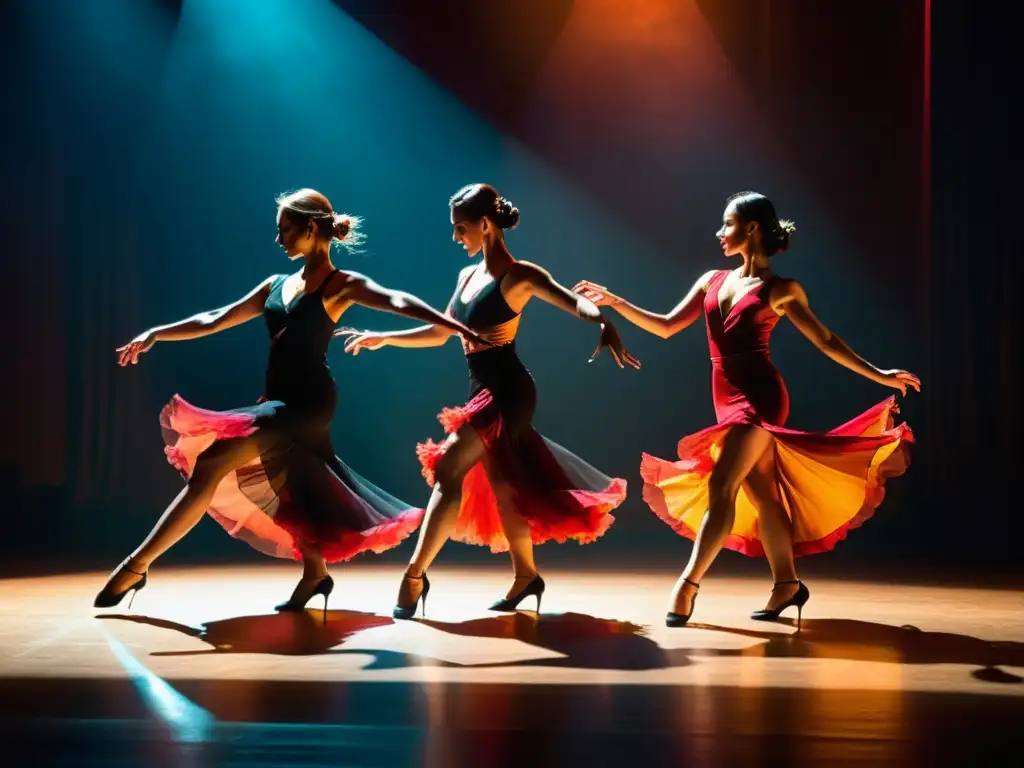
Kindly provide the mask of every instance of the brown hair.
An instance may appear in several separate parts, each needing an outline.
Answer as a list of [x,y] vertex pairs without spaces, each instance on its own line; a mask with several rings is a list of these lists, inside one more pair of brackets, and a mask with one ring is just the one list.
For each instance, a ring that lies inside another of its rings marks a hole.
[[358,230],[362,218],[348,214],[335,212],[326,196],[316,190],[305,188],[280,195],[275,199],[278,205],[295,225],[305,227],[311,223],[320,239],[336,241],[347,248],[351,249],[365,238]]
[[489,218],[495,225],[502,229],[514,229],[520,219],[520,212],[510,201],[500,195],[493,186],[486,184],[470,184],[460,189],[450,200],[450,206],[453,212],[457,211],[464,215],[467,219],[475,221],[485,217]]
[[778,218],[773,203],[765,196],[757,192],[745,191],[730,196],[726,202],[734,205],[739,216],[745,222],[757,222],[762,233],[762,242],[765,252],[769,256],[786,251],[789,245],[790,236],[795,230],[795,224],[790,220]]

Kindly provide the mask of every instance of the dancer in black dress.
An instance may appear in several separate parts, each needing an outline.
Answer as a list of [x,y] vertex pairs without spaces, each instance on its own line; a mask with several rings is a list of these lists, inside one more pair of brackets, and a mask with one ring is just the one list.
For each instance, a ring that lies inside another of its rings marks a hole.
[[206,511],[229,532],[266,554],[303,561],[304,572],[290,599],[277,610],[301,610],[314,594],[323,594],[325,610],[333,584],[325,563],[347,560],[364,551],[380,552],[395,546],[419,526],[423,513],[362,479],[334,455],[329,430],[336,403],[336,386],[326,361],[326,350],[339,317],[354,303],[438,324],[477,343],[486,343],[460,323],[407,293],[385,289],[363,275],[334,268],[329,252],[333,242],[349,245],[358,238],[356,218],[335,212],[325,196],[306,188],[278,198],[277,241],[291,260],[303,259],[305,267],[295,274],[270,276],[236,303],[147,331],[117,350],[121,366],[133,364],[158,341],[181,341],[213,334],[263,315],[271,340],[263,395],[255,405],[222,412],[199,409],[175,394],[161,415],[168,459],[188,481],[143,543],[111,575],[93,604],[110,608],[146,585],[149,566],[192,528]]
[[[447,312],[495,345],[490,349],[469,339],[463,344],[469,369],[469,402],[458,408],[445,408],[439,416],[448,438],[441,446],[429,440],[417,447],[424,477],[433,488],[417,547],[404,578],[393,616],[409,619],[430,587],[425,571],[448,538],[488,546],[495,552],[510,550],[515,579],[505,597],[491,605],[492,610],[514,610],[525,596],[535,595],[538,609],[545,585],[536,568],[532,546],[549,540],[591,542],[603,534],[614,520],[610,513],[626,496],[626,480],[607,477],[578,457],[535,432],[532,422],[537,394],[532,377],[516,353],[515,340],[521,313],[530,299],[535,296],[601,327],[601,337],[592,359],[606,346],[618,365],[639,368],[639,363],[624,347],[613,324],[588,300],[559,285],[544,268],[513,258],[505,244],[503,231],[516,226],[520,213],[491,186],[478,184],[465,187],[450,200],[453,237],[472,257],[483,252],[483,262],[462,270]],[[431,325],[401,332],[340,331],[349,338],[345,348],[353,354],[386,346],[411,347],[441,346],[453,335],[445,326]]]

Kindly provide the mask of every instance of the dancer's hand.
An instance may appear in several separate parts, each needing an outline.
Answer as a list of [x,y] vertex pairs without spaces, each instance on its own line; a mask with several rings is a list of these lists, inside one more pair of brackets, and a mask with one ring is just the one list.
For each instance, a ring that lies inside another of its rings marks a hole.
[[612,293],[605,287],[589,281],[584,280],[579,282],[573,287],[573,291],[587,299],[598,306],[609,306],[622,302],[622,298]]
[[356,355],[362,350],[373,351],[387,346],[388,340],[388,334],[383,332],[361,331],[351,328],[346,328],[335,331],[334,336],[347,338],[343,351]]
[[625,347],[615,326],[606,319],[602,324],[600,340],[598,345],[588,362],[592,362],[599,354],[603,348],[607,347],[615,362],[620,368],[624,368],[624,363],[638,370],[641,366],[639,360],[632,355]]
[[118,356],[118,365],[123,367],[129,364],[137,364],[139,356],[150,350],[157,340],[155,332],[151,330],[147,330],[128,343],[116,349]]
[[904,370],[898,369],[880,371],[883,379],[879,382],[884,385],[899,390],[905,397],[908,388],[920,392],[921,385],[919,377],[914,374]]

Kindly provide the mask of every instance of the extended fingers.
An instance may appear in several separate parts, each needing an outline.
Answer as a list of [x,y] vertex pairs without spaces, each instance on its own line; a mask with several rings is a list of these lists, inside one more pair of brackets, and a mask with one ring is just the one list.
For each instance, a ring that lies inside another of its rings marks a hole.
[[621,368],[624,368],[620,355],[613,347],[609,346],[609,351],[617,365]]
[[920,379],[917,375],[909,372],[902,372],[899,376],[900,380],[904,382],[916,391],[920,392],[920,388],[921,384]]

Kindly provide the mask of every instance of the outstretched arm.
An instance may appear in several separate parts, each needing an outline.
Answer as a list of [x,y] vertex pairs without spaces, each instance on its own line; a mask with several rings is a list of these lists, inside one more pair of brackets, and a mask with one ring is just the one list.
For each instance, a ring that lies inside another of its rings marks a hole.
[[233,303],[214,310],[202,312],[177,322],[152,328],[141,334],[127,344],[117,348],[119,365],[136,364],[139,356],[147,351],[158,341],[183,341],[207,336],[241,324],[260,315],[269,295],[273,277],[268,277],[246,295]]
[[693,285],[685,297],[668,313],[657,313],[641,308],[610,292],[603,286],[587,281],[578,282],[573,290],[600,306],[610,306],[630,322],[648,332],[663,338],[668,338],[685,329],[700,317],[707,284],[713,272],[707,272]]
[[335,300],[352,302],[369,308],[389,312],[432,324],[431,325],[400,332],[385,334],[389,344],[392,337],[403,339],[407,342],[404,346],[433,346],[444,342],[451,334],[458,333],[475,342],[490,346],[487,342],[454,318],[435,309],[417,297],[407,292],[385,288],[364,275],[349,272],[343,273],[337,278],[340,284],[337,288],[330,286],[328,293]]
[[[361,349],[374,350],[389,346],[405,348],[424,348],[442,346],[457,333],[450,328],[439,325],[429,324],[402,331],[362,331],[351,328],[339,329],[334,335],[346,338],[344,351],[357,355]],[[450,316],[453,303],[463,284],[463,279],[472,267],[468,267],[460,273],[455,292],[450,300],[445,314]]]
[[515,264],[512,278],[514,282],[513,291],[525,290],[527,297],[535,296],[582,319],[598,324],[601,328],[601,340],[590,360],[596,358],[602,348],[608,347],[616,363],[621,367],[625,363],[635,368],[640,369],[640,363],[624,346],[613,323],[602,314],[598,306],[585,297],[574,293],[555,281],[549,272],[536,264],[520,261]]
[[[390,346],[404,348],[425,348],[441,346],[457,333],[449,328],[437,325],[425,325],[406,330],[382,332],[365,332],[365,335],[374,335],[381,341],[380,346]],[[344,335],[340,331],[338,335]]]
[[844,341],[825,326],[811,310],[806,293],[800,284],[792,280],[781,281],[772,298],[772,306],[778,312],[784,313],[798,330],[828,357],[852,371],[880,384],[899,390],[905,395],[908,387],[920,392],[920,380],[916,375],[900,369],[882,370],[863,359]]

